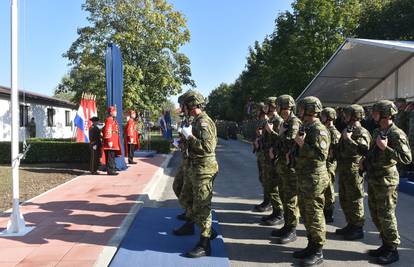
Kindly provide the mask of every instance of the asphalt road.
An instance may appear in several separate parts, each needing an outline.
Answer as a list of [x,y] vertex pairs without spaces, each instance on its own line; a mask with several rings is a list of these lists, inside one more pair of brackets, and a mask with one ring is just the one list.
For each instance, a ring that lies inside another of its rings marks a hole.
[[[260,202],[262,190],[258,178],[256,159],[252,152],[250,144],[237,141],[220,140],[217,150],[217,156],[220,167],[220,172],[215,181],[214,190],[213,207],[217,212],[228,255],[232,266],[297,266],[298,261],[292,257],[292,251],[305,247],[307,243],[305,230],[302,224],[298,225],[298,238],[295,242],[285,245],[274,244],[268,236],[274,227],[261,226],[259,222],[262,215],[251,211],[254,205]],[[327,242],[324,248],[324,254],[325,260],[323,266],[377,266],[366,253],[367,249],[377,248],[380,244],[377,231],[371,220],[365,198],[366,216],[365,239],[357,241],[343,241],[332,233],[339,227],[346,225],[338,201],[335,213],[335,222],[327,227]],[[402,243],[400,247],[400,262],[388,266],[414,266],[414,197],[401,193],[399,197],[397,212],[400,233]],[[157,202],[157,206],[168,207],[178,207],[178,203],[171,188],[172,177],[167,184],[161,197]],[[173,174],[180,161],[180,155],[176,154],[168,166]]]

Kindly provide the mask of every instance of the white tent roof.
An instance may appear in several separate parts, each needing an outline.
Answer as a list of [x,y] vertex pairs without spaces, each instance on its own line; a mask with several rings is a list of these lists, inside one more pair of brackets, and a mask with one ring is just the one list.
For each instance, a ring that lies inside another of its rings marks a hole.
[[[324,105],[344,105],[356,103],[367,104],[372,103],[382,98],[393,99],[397,97],[414,97],[414,88],[410,88],[409,92],[404,91],[404,95],[398,94],[398,73],[395,75],[396,71],[413,58],[414,54],[414,42],[402,41],[390,41],[359,39],[347,39],[338,49],[335,53],[298,98],[298,99],[308,96],[318,96]],[[379,85],[387,81],[392,84],[384,87]],[[374,93],[373,90],[381,90],[384,92]],[[414,76],[412,69],[408,75]],[[391,76],[396,76],[393,80],[389,80]]]

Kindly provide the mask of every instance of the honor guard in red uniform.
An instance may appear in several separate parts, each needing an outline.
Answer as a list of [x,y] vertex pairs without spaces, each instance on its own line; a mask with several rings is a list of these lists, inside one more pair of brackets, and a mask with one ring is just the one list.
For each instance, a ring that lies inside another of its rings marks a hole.
[[118,123],[116,119],[117,111],[115,106],[110,106],[108,109],[108,116],[105,121],[105,126],[103,130],[104,148],[106,158],[106,162],[107,170],[108,175],[117,175],[115,163],[115,159],[116,155],[121,155],[120,135],[120,131]]
[[130,111],[129,112],[129,118],[125,127],[125,137],[126,151],[128,158],[128,163],[131,164],[135,164],[137,163],[133,161],[134,156],[134,152],[136,147],[138,143],[138,134],[136,129],[136,125],[135,121],[136,117],[136,112],[132,110]]

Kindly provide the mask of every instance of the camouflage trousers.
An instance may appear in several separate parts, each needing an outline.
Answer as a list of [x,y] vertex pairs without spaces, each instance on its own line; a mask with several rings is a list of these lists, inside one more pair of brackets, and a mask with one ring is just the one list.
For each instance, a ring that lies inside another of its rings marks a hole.
[[363,177],[359,173],[359,163],[354,163],[350,164],[338,163],[339,191],[339,196],[340,204],[345,216],[347,223],[356,226],[362,227],[365,221],[363,200],[364,194],[364,181]]
[[325,210],[334,210],[335,202],[335,179],[337,163],[336,162],[336,161],[332,163],[327,163],[327,165],[328,173],[330,178],[329,180],[329,184],[325,192]]
[[212,218],[211,211],[211,201],[213,193],[213,182],[218,170],[218,165],[215,159],[208,158],[210,159],[203,159],[195,161],[191,161],[187,176],[185,176],[183,187],[179,199],[181,206],[186,207],[186,213],[188,217],[192,219],[195,224],[200,227],[202,237],[210,237],[211,233]]
[[271,205],[272,205],[273,209],[282,211],[283,209],[283,205],[280,196],[279,190],[280,179],[277,175],[275,164],[270,160],[266,158],[262,163],[263,179],[264,195],[269,197]]
[[299,202],[300,213],[303,218],[305,228],[306,228],[308,240],[322,246],[326,243],[326,227],[324,214],[323,212],[325,203],[324,194],[329,182],[329,176],[327,172],[321,172],[319,173],[312,173],[298,174],[299,194],[298,198]]
[[400,244],[400,237],[398,232],[396,215],[395,214],[397,202],[398,193],[397,189],[397,185],[387,185],[384,183],[378,183],[378,181],[384,180],[384,176],[377,177],[373,176],[368,176],[368,204],[371,216],[373,221],[379,232],[384,244],[391,246],[396,247]]
[[183,157],[181,164],[178,169],[176,174],[174,178],[172,187],[175,194],[177,198],[179,198],[183,187],[185,176],[187,174],[189,166],[189,160],[184,158]]
[[298,194],[298,178],[294,169],[288,168],[287,162],[279,159],[276,164],[276,171],[281,180],[280,187],[280,194],[283,205],[284,216],[285,226],[290,227],[296,227],[298,223],[299,219]]

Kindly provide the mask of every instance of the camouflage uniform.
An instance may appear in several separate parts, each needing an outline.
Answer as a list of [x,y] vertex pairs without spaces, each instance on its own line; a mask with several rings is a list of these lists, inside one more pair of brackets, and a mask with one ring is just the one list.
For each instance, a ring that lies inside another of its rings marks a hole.
[[[406,134],[394,124],[385,129],[376,129],[373,134],[373,141],[369,150],[365,164],[367,173],[368,185],[368,203],[371,216],[374,223],[378,230],[383,241],[383,245],[376,251],[371,251],[375,256],[379,257],[379,263],[386,264],[398,260],[398,254],[396,249],[400,242],[395,213],[398,192],[397,187],[399,183],[399,174],[396,167],[396,163],[408,164],[412,161],[412,156],[409,143]],[[386,116],[394,116],[397,111],[395,106],[391,101],[383,100],[374,105],[374,111],[377,111]],[[376,141],[379,136],[386,136],[388,143],[386,149],[382,150],[377,146]],[[386,255],[387,249],[391,254]]]
[[304,128],[300,130],[297,138],[302,139],[303,145],[298,144],[297,148],[295,169],[298,176],[299,197],[298,195],[300,212],[303,217],[308,239],[308,244],[306,248],[293,252],[293,257],[302,259],[302,265],[311,266],[319,264],[323,262],[322,248],[326,241],[326,228],[323,210],[325,204],[324,193],[329,183],[329,176],[326,163],[328,157],[330,144],[330,136],[328,131],[317,117],[322,110],[322,104],[318,98],[310,96],[302,99],[297,103],[299,112],[303,119]]
[[275,165],[273,161],[269,155],[269,151],[272,146],[278,130],[283,121],[281,117],[275,113],[269,115],[269,123],[273,123],[273,132],[269,133],[268,131],[264,130],[263,135],[263,149],[265,161],[262,167],[263,173],[263,179],[265,194],[270,197],[270,202],[273,208],[273,215],[282,213],[283,208],[283,204],[282,204],[279,192],[279,178],[277,175]]
[[[333,221],[333,214],[335,203],[335,180],[337,164],[335,153],[338,144],[341,136],[339,132],[334,125],[332,125],[326,128],[329,130],[331,141],[327,163],[327,167],[328,173],[330,177],[329,185],[325,193],[325,205],[324,212],[326,220]],[[332,108],[326,108],[321,111],[327,119],[331,121],[336,121],[336,111]]]
[[[339,185],[339,200],[347,222],[350,227],[354,227],[356,231],[363,235],[362,230],[365,221],[364,214],[363,200],[364,194],[364,179],[359,173],[359,164],[362,158],[368,151],[371,138],[369,132],[361,126],[354,126],[352,130],[352,134],[351,138],[347,140],[342,137],[339,141],[337,154]],[[357,111],[361,113],[361,117],[363,117],[363,108],[358,105],[351,105],[345,111],[351,113]],[[344,233],[336,232],[339,234],[344,234],[347,239],[347,230],[354,230],[348,227]]]
[[180,196],[180,202],[186,207],[192,200],[192,204],[188,209],[188,216],[201,228],[201,237],[210,237],[212,221],[211,212],[211,202],[213,191],[213,181],[218,171],[218,166],[215,155],[215,150],[217,142],[217,134],[215,124],[205,112],[203,112],[195,117],[192,123],[192,132],[193,136],[188,141],[188,147],[190,162],[188,171],[188,175],[184,181],[183,189]]
[[[259,180],[263,189],[264,201],[260,204],[255,207],[256,212],[257,211],[264,211],[266,210],[268,206],[270,201],[270,197],[268,193],[265,189],[264,178],[265,158],[265,154],[263,148],[263,132],[262,135],[256,137],[259,138],[259,147],[254,149],[254,153],[256,154],[258,171],[259,173]],[[266,124],[266,120],[258,120],[257,122],[256,129],[262,129],[262,131],[264,131],[264,125]]]
[[309,241],[320,246],[324,245],[326,241],[326,229],[323,211],[325,203],[324,193],[329,183],[329,176],[326,165],[326,161],[329,153],[330,139],[329,133],[325,126],[318,120],[309,124],[305,124],[306,134],[304,146],[299,149],[298,157],[296,159],[296,170],[299,182],[299,206],[301,210],[301,214],[304,218],[304,222]]

